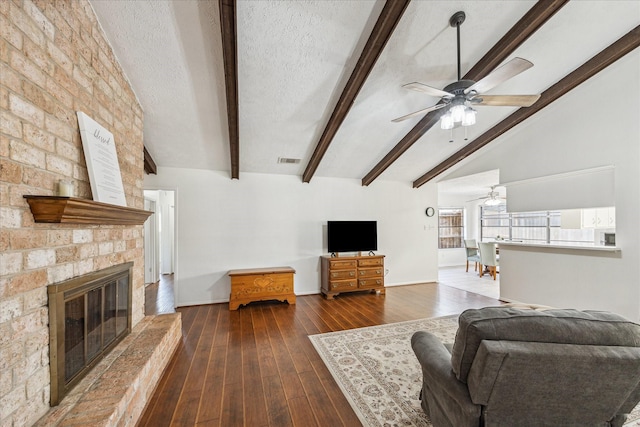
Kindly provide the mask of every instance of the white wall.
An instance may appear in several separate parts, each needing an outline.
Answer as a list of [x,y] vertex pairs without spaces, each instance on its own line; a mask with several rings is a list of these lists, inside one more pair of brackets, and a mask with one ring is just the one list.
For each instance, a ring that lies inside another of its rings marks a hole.
[[466,215],[465,220],[465,225],[466,229],[465,232],[467,239],[475,239],[476,241],[480,241],[480,221],[481,207],[483,204],[483,200],[476,200],[465,203],[465,211]]
[[464,266],[466,263],[466,252],[464,248],[452,248],[448,249],[438,249],[438,267],[445,267]]
[[414,190],[409,183],[377,181],[368,187],[362,187],[359,180],[316,178],[306,185],[296,176],[241,173],[240,180],[231,180],[227,172],[159,167],[157,175],[146,175],[145,188],[176,189],[177,251],[175,280],[176,288],[176,304],[180,306],[228,301],[230,284],[227,272],[232,269],[280,266],[291,266],[297,271],[294,280],[295,293],[299,295],[320,292],[320,256],[327,254],[326,220],[376,220],[378,224],[378,253],[386,255],[385,268],[389,270],[385,280],[387,285],[403,284],[437,280],[437,217],[427,218],[424,212],[427,206],[437,206],[436,184],[429,184]]
[[[499,168],[501,182],[509,182],[610,165],[615,167],[616,242],[622,250],[618,256],[589,253],[582,251],[543,251],[505,250],[501,255],[501,297],[517,301],[545,304],[553,306],[598,309],[614,311],[636,321],[640,319],[640,103],[640,49],[632,52],[508,133],[477,155],[472,157],[447,177],[462,176]],[[591,188],[577,188],[574,190],[588,192]]]

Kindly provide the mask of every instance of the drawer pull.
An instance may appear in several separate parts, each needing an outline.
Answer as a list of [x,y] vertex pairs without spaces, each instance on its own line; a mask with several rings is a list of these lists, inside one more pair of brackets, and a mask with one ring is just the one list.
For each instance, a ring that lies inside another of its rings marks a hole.
[[351,276],[349,277],[354,277],[355,276],[355,272],[351,271],[349,275]]

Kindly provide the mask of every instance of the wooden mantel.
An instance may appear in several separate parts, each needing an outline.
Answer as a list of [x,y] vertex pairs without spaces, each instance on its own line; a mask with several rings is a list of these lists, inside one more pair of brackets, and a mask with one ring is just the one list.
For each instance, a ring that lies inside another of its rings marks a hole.
[[24,195],[23,197],[27,200],[36,223],[100,224],[117,225],[142,225],[153,212],[132,208],[109,204],[86,199],[70,197],[52,196]]

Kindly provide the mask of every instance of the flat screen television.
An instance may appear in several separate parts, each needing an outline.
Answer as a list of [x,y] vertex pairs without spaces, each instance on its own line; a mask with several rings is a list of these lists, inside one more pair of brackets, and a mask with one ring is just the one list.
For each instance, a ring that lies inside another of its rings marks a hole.
[[329,253],[363,251],[373,251],[377,250],[377,221],[328,221],[327,233],[328,235],[328,249]]

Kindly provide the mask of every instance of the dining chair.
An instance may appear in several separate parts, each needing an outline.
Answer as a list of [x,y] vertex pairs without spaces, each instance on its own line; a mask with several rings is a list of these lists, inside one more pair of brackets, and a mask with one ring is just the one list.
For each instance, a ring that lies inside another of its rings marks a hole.
[[496,254],[496,244],[492,242],[479,242],[478,247],[480,255],[480,264],[481,264],[479,276],[482,277],[484,272],[482,266],[486,266],[488,269],[491,276],[496,280],[497,272],[497,268],[499,264]]
[[464,241],[467,259],[466,264],[466,272],[468,272],[469,266],[469,261],[474,262],[474,271],[478,271],[478,264],[480,261],[480,256],[478,252],[477,244],[475,239],[465,239]]

